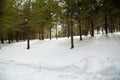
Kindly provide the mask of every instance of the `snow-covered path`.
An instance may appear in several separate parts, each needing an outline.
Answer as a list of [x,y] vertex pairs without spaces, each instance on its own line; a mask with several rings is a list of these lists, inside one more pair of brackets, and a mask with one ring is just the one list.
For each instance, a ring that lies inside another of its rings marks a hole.
[[75,48],[71,50],[70,48],[69,50],[70,43],[69,45],[70,40],[66,38],[62,38],[57,40],[53,39],[54,40],[47,40],[43,41],[35,40],[31,41],[32,46],[30,50],[25,50],[26,44],[27,43],[23,42],[15,43],[8,45],[3,46],[0,50],[0,80],[120,80],[120,34],[116,33],[113,34],[109,34],[109,37],[103,36],[97,36],[93,38],[89,37],[84,37],[84,41],[79,41],[79,37],[75,37]]

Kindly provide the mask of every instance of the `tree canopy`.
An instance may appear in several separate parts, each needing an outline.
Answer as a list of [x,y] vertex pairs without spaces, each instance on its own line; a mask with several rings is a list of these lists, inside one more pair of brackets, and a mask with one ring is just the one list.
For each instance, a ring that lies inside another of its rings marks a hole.
[[[23,40],[37,39],[44,40],[44,38],[48,38],[53,39],[51,38],[57,36],[61,37],[66,36],[69,38],[70,35],[71,39],[71,48],[74,48],[74,40],[73,36],[75,35],[79,35],[80,36],[80,40],[82,40],[82,35],[89,35],[89,34],[93,37],[95,33],[96,30],[98,35],[100,31],[100,30],[104,33],[109,34],[107,33],[111,33],[115,31],[120,31],[120,4],[119,6],[120,1],[118,0],[0,0],[0,39],[3,44],[6,39],[10,43],[16,40],[16,41]],[[61,26],[59,32],[58,31],[57,33],[58,25]],[[55,33],[56,30],[56,35]]]

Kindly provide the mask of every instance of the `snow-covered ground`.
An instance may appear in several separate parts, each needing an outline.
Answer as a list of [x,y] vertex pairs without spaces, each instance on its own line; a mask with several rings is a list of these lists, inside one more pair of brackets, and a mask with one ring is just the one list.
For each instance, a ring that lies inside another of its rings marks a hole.
[[74,49],[70,49],[70,39],[66,38],[61,38],[57,40],[55,39],[51,40],[47,40],[47,39],[43,41],[37,40],[32,40],[31,43],[31,49],[29,50],[26,49],[26,42],[21,42],[9,44],[1,45],[2,47],[0,50],[0,80],[120,80],[120,33],[116,33],[112,34],[109,34],[108,38],[104,35],[98,35],[92,38],[90,37],[84,37],[83,41],[79,41],[79,37],[78,36],[74,37],[75,47]]

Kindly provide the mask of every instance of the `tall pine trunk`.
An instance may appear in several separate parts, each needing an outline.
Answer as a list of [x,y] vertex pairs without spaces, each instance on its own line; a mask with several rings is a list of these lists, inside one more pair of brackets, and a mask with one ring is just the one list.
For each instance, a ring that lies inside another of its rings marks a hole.
[[69,39],[70,33],[69,26],[68,24],[67,30],[68,30],[67,36]]
[[42,25],[42,40],[44,40],[44,27]]
[[39,40],[41,40],[41,29],[39,27],[38,36]]
[[94,37],[94,24],[92,18],[91,21],[91,37]]
[[73,34],[73,26],[72,15],[72,11],[71,13],[70,17],[71,16],[70,20],[71,26],[70,25],[71,37],[71,49],[75,48],[74,47],[74,43]]
[[56,26],[56,40],[58,38],[57,34],[58,32],[57,27],[57,23]]
[[108,25],[107,20],[107,16],[106,14],[104,18],[105,22],[105,33],[108,34]]
[[29,27],[27,22],[27,49],[30,49],[30,33],[29,35],[30,32]]
[[79,32],[80,40],[82,40],[82,35],[81,24],[81,19],[79,17]]
[[30,49],[30,40],[28,35],[27,44],[27,49]]
[[8,38],[8,42],[10,45],[11,41],[10,35],[11,36],[10,34],[9,34],[7,36]]
[[[30,28],[28,24],[28,21],[27,24],[27,28],[28,32],[27,35],[28,33],[27,38],[27,49],[30,49],[30,38],[29,31],[30,33],[29,29],[30,31],[29,27]],[[28,20],[30,20],[30,10],[31,4],[31,0],[29,0],[29,11]]]
[[118,23],[119,25],[119,32],[120,30],[120,18]]
[[17,30],[15,36],[16,34],[16,42],[20,41],[19,40],[19,32]]
[[69,25],[70,27],[69,21],[68,19],[67,24],[68,24],[67,29],[67,35],[68,39],[70,35],[70,30]]
[[2,34],[1,37],[1,43],[4,44],[4,38]]
[[49,32],[50,35],[49,36],[51,41],[52,37],[51,32],[52,34],[51,30],[51,26],[49,30],[50,34]]

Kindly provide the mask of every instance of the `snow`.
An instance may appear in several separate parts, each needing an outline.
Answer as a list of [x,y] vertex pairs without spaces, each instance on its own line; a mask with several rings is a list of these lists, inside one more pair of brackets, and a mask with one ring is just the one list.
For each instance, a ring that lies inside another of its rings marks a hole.
[[31,43],[31,49],[29,50],[26,49],[26,42],[21,42],[9,44],[0,45],[2,47],[0,50],[0,80],[120,80],[120,33],[118,32],[113,34],[109,34],[108,37],[104,35],[97,35],[94,37],[86,36],[88,37],[84,36],[83,41],[79,41],[79,36],[74,36],[75,47],[74,49],[70,49],[70,39],[66,38],[59,38],[58,40],[54,39],[50,40],[47,39],[43,41],[37,40],[32,40]]

